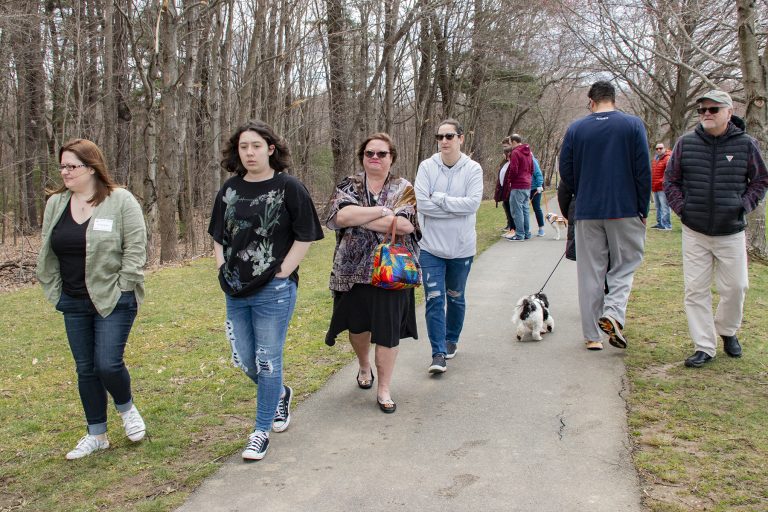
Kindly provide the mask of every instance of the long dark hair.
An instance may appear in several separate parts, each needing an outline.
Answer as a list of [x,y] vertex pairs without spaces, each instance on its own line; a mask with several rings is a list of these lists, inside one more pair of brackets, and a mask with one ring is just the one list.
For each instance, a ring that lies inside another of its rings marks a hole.
[[[90,168],[94,170],[95,184],[95,194],[87,201],[94,207],[99,205],[107,197],[111,194],[111,191],[118,187],[110,176],[105,158],[100,148],[91,140],[77,138],[71,139],[62,145],[58,153],[60,162],[64,152],[70,152],[76,155],[81,162]],[[49,195],[63,192],[67,190],[66,185],[61,185],[58,189],[52,190]]]
[[260,120],[250,120],[237,128],[227,142],[222,152],[224,157],[221,161],[221,167],[230,172],[235,173],[240,176],[245,176],[247,172],[240,159],[238,148],[240,136],[246,131],[253,131],[259,134],[266,142],[270,146],[274,146],[274,151],[269,157],[269,165],[276,172],[281,172],[290,168],[291,160],[290,152],[286,142],[283,138],[276,134],[270,125]]

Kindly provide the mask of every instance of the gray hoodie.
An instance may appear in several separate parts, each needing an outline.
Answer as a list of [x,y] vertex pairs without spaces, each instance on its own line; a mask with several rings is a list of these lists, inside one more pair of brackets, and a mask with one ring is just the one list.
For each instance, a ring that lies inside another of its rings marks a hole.
[[463,153],[455,165],[449,169],[442,161],[440,152],[420,163],[414,185],[417,202],[417,213],[422,232],[422,238],[419,243],[420,247],[435,256],[446,259],[464,258],[476,255],[476,212],[481,204],[483,189],[483,173],[480,165]]

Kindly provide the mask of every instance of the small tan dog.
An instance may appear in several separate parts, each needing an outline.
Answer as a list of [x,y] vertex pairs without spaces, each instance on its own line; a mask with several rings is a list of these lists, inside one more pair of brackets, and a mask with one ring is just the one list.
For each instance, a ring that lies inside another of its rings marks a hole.
[[560,228],[562,227],[567,230],[568,223],[567,219],[553,212],[550,212],[546,214],[545,218],[556,231],[556,236],[553,238],[556,240],[560,240],[561,236],[561,232]]

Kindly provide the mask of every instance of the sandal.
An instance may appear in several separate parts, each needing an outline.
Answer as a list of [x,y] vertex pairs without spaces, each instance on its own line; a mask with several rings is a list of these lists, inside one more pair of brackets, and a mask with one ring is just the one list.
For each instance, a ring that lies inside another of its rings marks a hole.
[[377,398],[377,402],[382,412],[389,414],[396,412],[396,404],[391,398],[382,401],[378,396]]
[[372,368],[369,368],[371,379],[360,379],[360,371],[359,369],[356,378],[359,388],[364,389],[370,389],[372,386],[375,379],[375,375],[373,373]]

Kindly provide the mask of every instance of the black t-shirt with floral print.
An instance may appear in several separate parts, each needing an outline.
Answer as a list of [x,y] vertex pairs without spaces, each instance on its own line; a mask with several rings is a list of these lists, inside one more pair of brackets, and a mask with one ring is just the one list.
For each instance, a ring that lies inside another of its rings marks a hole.
[[[249,182],[237,175],[226,181],[216,196],[208,231],[215,241],[223,246],[225,262],[219,272],[219,279],[222,290],[231,297],[247,297],[274,278],[294,241],[309,242],[323,239],[323,233],[314,205],[306,188],[297,178],[283,173],[275,173],[274,177],[266,181]],[[298,269],[289,277],[298,284]]]

